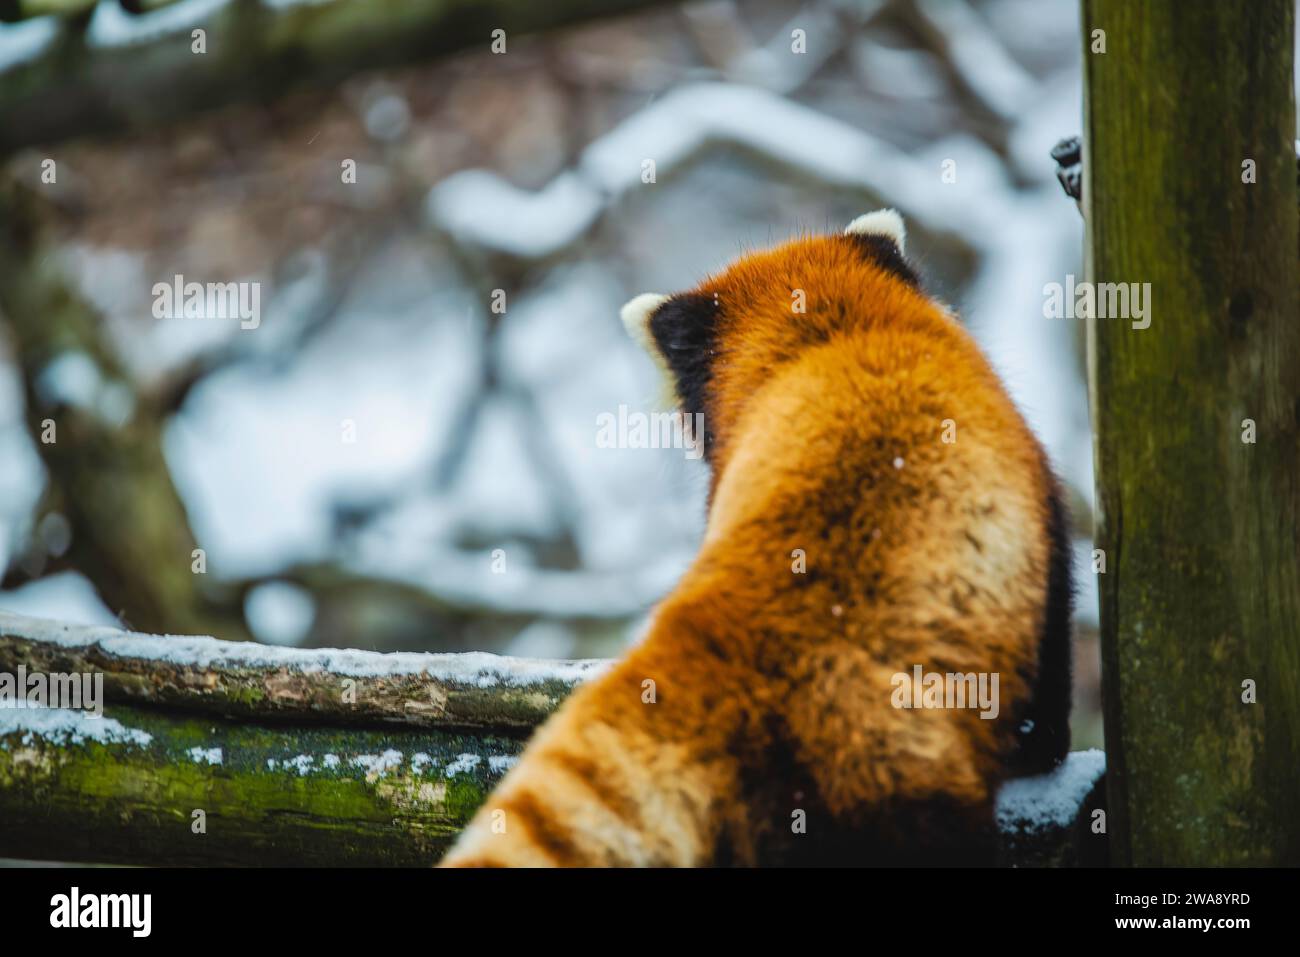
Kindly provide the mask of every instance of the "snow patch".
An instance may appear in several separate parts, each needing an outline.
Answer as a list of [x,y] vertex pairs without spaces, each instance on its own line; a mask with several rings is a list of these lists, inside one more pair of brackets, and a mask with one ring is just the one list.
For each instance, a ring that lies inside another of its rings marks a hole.
[[24,709],[0,708],[0,737],[22,732],[21,744],[27,746],[38,737],[56,745],[79,744],[91,741],[103,744],[126,743],[143,747],[150,744],[152,736],[144,731],[125,727],[115,719],[104,717],[95,718],[86,711],[52,708],[28,708]]
[[213,748],[207,749],[197,746],[188,750],[187,753],[192,760],[196,763],[204,763],[218,766],[223,764],[223,752],[221,748]]
[[280,646],[297,646],[303,643],[313,624],[316,612],[314,599],[309,591],[290,582],[273,581],[255,586],[245,599],[245,615],[254,634],[260,642]]
[[118,625],[118,620],[104,604],[90,581],[77,571],[63,571],[26,583],[11,591],[0,592],[0,631],[5,633],[2,619],[6,613],[37,618],[56,613],[62,621],[77,626],[102,626],[113,628]]
[[1070,753],[1059,767],[1045,774],[1008,781],[999,791],[996,803],[996,820],[1001,831],[1012,833],[1028,833],[1069,826],[1077,817],[1082,803],[1105,770],[1105,754],[1099,750],[1092,750]]
[[462,753],[445,767],[445,776],[449,778],[457,774],[471,773],[481,762],[481,758],[477,755],[469,753]]
[[105,0],[97,6],[87,32],[91,46],[114,47],[133,45],[191,28],[209,20],[211,16],[227,4],[230,0],[185,0],[141,14],[129,14],[114,0]]
[[496,774],[501,774],[507,771],[513,767],[518,763],[520,757],[513,755],[493,755],[488,758],[488,762],[490,771]]
[[361,677],[423,676],[448,684],[485,688],[501,686],[522,687],[553,681],[572,684],[588,680],[609,665],[601,660],[562,661],[510,658],[483,652],[439,654],[369,652],[360,650],[275,648],[246,642],[229,642],[208,637],[143,635],[105,627],[73,625],[0,612],[0,635],[15,636],[71,648],[93,646],[106,654],[122,658],[141,658],[199,669],[222,668],[280,668],[307,673],[327,673]]
[[410,762],[413,773],[418,774],[422,773],[426,766],[432,767],[436,765],[437,761],[424,752],[417,752],[411,756]]
[[382,776],[402,765],[405,755],[394,749],[389,749],[379,755],[360,755],[352,759],[350,763],[355,767],[363,768],[368,775],[373,774]]
[[542,258],[562,249],[579,239],[599,216],[604,202],[600,193],[574,173],[563,173],[537,193],[520,190],[494,173],[481,170],[468,170],[448,176],[432,188],[427,200],[427,208],[431,221],[463,241],[527,258]]
[[48,16],[4,25],[0,31],[0,71],[23,64],[37,58],[47,50],[59,32],[59,16]]

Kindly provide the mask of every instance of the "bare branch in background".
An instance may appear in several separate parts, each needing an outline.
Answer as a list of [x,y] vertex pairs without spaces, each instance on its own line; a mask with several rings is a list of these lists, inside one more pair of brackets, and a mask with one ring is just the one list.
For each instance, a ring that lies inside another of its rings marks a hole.
[[[265,6],[255,0],[231,0],[209,14],[207,5],[195,7],[196,20],[187,19],[183,3],[135,18],[122,15],[101,31],[101,19],[114,17],[112,8],[101,6],[83,39],[80,32],[90,11],[82,11],[67,36],[56,30],[25,59],[0,74],[0,156],[20,147],[89,135],[106,135],[163,124],[235,102],[269,101],[301,87],[335,84],[358,71],[416,62],[478,44],[488,47],[494,29],[503,29],[511,36],[645,7],[653,0],[399,0],[376,5],[360,0]],[[193,54],[188,35],[194,26],[206,30],[206,54]]]
[[[161,424],[154,411],[137,403],[125,370],[101,338],[102,324],[94,310],[81,299],[58,269],[55,248],[49,236],[49,211],[43,200],[11,181],[0,181],[0,312],[14,344],[25,392],[28,429],[45,465],[52,494],[71,528],[67,562],[89,575],[109,608],[131,626],[161,632],[180,630],[221,631],[233,638],[247,637],[240,616],[222,608],[220,601],[204,587],[206,576],[192,572],[196,544],[183,506],[172,484],[160,443]],[[79,391],[71,394],[61,384],[59,364],[73,363]]]

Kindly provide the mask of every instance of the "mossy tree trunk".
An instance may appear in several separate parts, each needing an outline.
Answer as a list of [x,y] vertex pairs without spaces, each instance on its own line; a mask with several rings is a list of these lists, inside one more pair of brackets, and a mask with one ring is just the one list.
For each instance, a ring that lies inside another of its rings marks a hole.
[[0,855],[49,860],[157,865],[429,866],[442,854],[523,747],[520,738],[480,731],[423,730],[385,731],[355,727],[254,724],[111,705],[100,719],[83,718],[79,712],[37,711],[0,713]]
[[1149,328],[1118,318],[1090,319],[1090,390],[1095,432],[1098,503],[1097,545],[1107,557],[1100,590],[1112,861],[1134,865],[1262,865],[1300,862],[1300,554],[1300,356],[1292,0],[1259,0],[1246,4],[1157,0],[1084,0],[1085,142],[1083,202],[1088,231],[1089,281],[1150,284]]

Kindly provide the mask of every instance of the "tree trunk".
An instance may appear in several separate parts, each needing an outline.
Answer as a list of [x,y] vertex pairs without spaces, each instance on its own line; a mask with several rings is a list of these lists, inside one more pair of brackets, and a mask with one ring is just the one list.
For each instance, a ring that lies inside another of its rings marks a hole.
[[[1090,383],[1098,493],[1097,543],[1107,562],[1099,582],[1112,861],[1129,865],[1276,865],[1300,860],[1300,563],[1300,355],[1292,0],[1260,0],[1247,4],[1153,0],[1084,0],[1085,144],[1083,201],[1088,233],[1088,279],[1095,283],[1149,283],[1149,324],[1097,315],[1089,320]],[[1097,30],[1104,31],[1105,52],[1093,52]]]

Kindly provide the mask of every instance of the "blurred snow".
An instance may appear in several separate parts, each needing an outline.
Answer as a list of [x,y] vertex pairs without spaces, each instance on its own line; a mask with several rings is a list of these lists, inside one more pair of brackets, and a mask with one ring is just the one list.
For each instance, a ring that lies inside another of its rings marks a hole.
[[99,598],[92,584],[80,573],[69,571],[46,576],[9,591],[0,591],[0,611],[35,617],[46,617],[73,624],[120,627],[120,622]]
[[942,73],[942,64],[933,54],[923,50],[889,46],[866,35],[854,38],[849,52],[858,71],[868,88],[885,95],[901,99],[933,99],[943,96],[949,89]]
[[1080,32],[1080,6],[1073,0],[985,0],[980,6],[980,12],[1006,49],[1022,64],[1058,76],[1077,73]]
[[94,415],[110,426],[120,427],[130,420],[135,401],[132,391],[125,384],[104,379],[92,358],[82,351],[67,351],[55,356],[37,375],[34,387],[41,401],[50,406],[66,405],[78,408]]
[[245,617],[255,638],[262,643],[285,646],[298,646],[310,632],[315,615],[315,601],[307,590],[286,582],[272,581],[257,585],[251,589],[245,600]]
[[0,33],[0,71],[15,67],[38,57],[49,47],[59,33],[59,19],[55,16],[46,16],[4,25],[4,29]]
[[737,85],[702,83],[681,87],[637,113],[585,149],[579,166],[584,174],[613,196],[641,184],[641,163],[647,159],[655,160],[657,177],[663,177],[701,151],[721,142],[736,144],[822,184],[825,189],[848,188],[888,197],[890,204],[931,231],[961,233],[973,241],[993,224],[985,216],[987,203],[969,205],[952,202],[952,193],[939,188],[939,168],[926,168],[882,138],[767,91]]
[[533,193],[517,189],[495,174],[481,170],[468,170],[449,177],[433,188],[428,199],[428,208],[433,221],[463,242],[471,242],[524,257],[539,258],[549,255],[576,241],[599,215],[603,205],[601,195],[571,172],[559,176],[541,191]]
[[[922,165],[885,140],[772,93],[756,88],[719,83],[698,83],[676,89],[624,121],[584,149],[576,174],[564,173],[539,193],[522,193],[490,171],[469,171],[450,178],[432,189],[428,203],[433,221],[449,232],[495,250],[522,255],[546,255],[574,241],[597,217],[602,196],[607,203],[636,188],[655,188],[642,180],[646,161],[654,161],[656,182],[721,142],[738,145],[831,188],[849,188],[889,198],[890,203],[931,231],[960,233],[974,245],[993,224],[990,196],[981,193],[968,203],[953,202],[954,192],[935,188],[941,174],[937,165]],[[988,149],[967,137],[965,152],[986,172],[994,163],[975,157]]]
[[508,647],[506,653],[511,656],[541,658],[569,658],[575,655],[577,647],[572,631],[565,627],[548,621],[537,621],[520,632]]
[[[838,50],[838,45],[826,40],[839,32],[838,11],[831,5],[819,6],[805,6],[780,28],[774,31],[770,41],[741,55],[728,74],[728,79],[764,87],[778,93],[787,94],[795,91],[811,78]],[[795,30],[801,30],[807,48],[800,56],[789,56]],[[880,6],[881,0],[859,0],[855,8],[859,17],[865,16],[871,8]]]
[[[540,568],[528,564],[526,551],[507,548],[471,552],[432,545],[407,556],[369,537],[347,562],[347,567],[357,573],[417,587],[463,608],[501,614],[538,616],[562,619],[627,619],[642,613],[672,588],[691,557],[685,553],[648,556],[643,565],[631,569],[562,571]],[[493,571],[494,552],[505,552],[507,571],[499,574]]]
[[44,469],[23,420],[22,387],[13,365],[0,361],[0,460],[4,465],[0,470],[0,569],[7,569],[19,544],[20,533],[29,526],[44,485]]
[[458,471],[457,479],[443,499],[447,509],[456,518],[473,517],[477,527],[495,536],[526,535],[542,537],[555,533],[548,492],[525,454],[524,432],[528,427],[516,407],[501,399],[488,399],[475,420],[467,451]]
[[1099,591],[1097,577],[1099,573],[1093,571],[1093,542],[1086,540],[1077,540],[1073,547],[1073,576],[1075,595],[1076,618],[1081,624],[1094,629],[1099,627]]
[[1002,43],[987,26],[981,16],[965,3],[952,0],[917,0],[918,12],[946,38],[948,54],[955,68],[985,104],[1007,119],[1014,120],[1034,88],[1034,80],[1006,51]]
[[[229,323],[149,317],[149,288],[171,278],[166,252],[76,238],[63,256],[105,318],[112,345],[138,383],[154,385],[195,359],[228,354],[235,359],[201,378],[165,431],[166,458],[215,578],[271,578],[248,595],[247,619],[260,640],[291,645],[303,640],[318,613],[308,596],[275,577],[295,563],[330,562],[352,572],[416,586],[468,609],[536,616],[510,647],[537,656],[582,654],[579,635],[562,620],[635,618],[671,587],[694,556],[704,519],[705,467],[671,450],[598,449],[596,417],[621,405],[652,411],[661,392],[654,366],[623,334],[616,310],[635,293],[684,289],[747,249],[774,244],[803,229],[833,230],[874,206],[895,205],[908,221],[909,250],[933,287],[944,290],[981,343],[1072,489],[1092,501],[1091,444],[1074,323],[1042,318],[1043,285],[1081,271],[1081,220],[1056,183],[1048,149],[1081,128],[1077,9],[1069,0],[992,0],[974,5],[922,0],[916,14],[940,39],[949,63],[896,29],[861,29],[881,4],[813,4],[797,13],[765,7],[767,35],[746,18],[736,59],[703,67],[677,64],[673,42],[639,38],[646,55],[586,91],[581,113],[570,115],[556,93],[531,152],[512,158],[487,150],[471,163],[446,161],[439,150],[475,137],[453,122],[430,123],[420,96],[388,76],[342,94],[361,136],[393,152],[422,141],[419,159],[446,173],[424,191],[422,207],[373,250],[337,310],[316,323],[340,267],[325,237],[308,231],[287,261],[251,263],[264,272],[263,324],[248,333]],[[0,366],[0,567],[20,542],[43,486],[41,466],[23,422],[21,393],[7,365]],[[227,0],[189,0],[140,17],[105,0],[90,23],[92,43],[120,45],[199,22]],[[41,375],[41,391],[121,418],[131,414],[89,356],[68,352]],[[81,577],[56,576],[0,596],[34,614],[113,620]],[[0,67],[49,43],[49,21],[0,26]],[[397,175],[381,154],[358,157],[369,209]],[[218,177],[226,197],[246,198],[257,173]],[[1000,138],[964,121],[963,112],[990,112],[1004,121]],[[500,285],[508,296],[504,315],[488,314],[484,292]],[[1081,622],[1095,622],[1094,592],[1080,591]],[[316,183],[329,203],[356,207],[358,192],[338,196]],[[480,104],[460,84],[458,109],[476,115]],[[789,52],[794,29],[807,31],[808,53]],[[541,67],[518,67],[520,84],[543,78]],[[655,161],[656,183],[642,182],[645,160]],[[725,4],[712,13],[725,17],[748,7]]]
[[1073,323],[1068,320],[1054,320],[1043,317],[1043,285],[1079,267],[1078,216],[1071,203],[1057,202],[1059,187],[1048,186],[1007,197],[1000,213],[1002,226],[989,237],[985,263],[965,300],[964,315],[1035,433],[1040,437],[1059,472],[1090,501],[1093,489],[1090,435],[1086,410],[1080,402],[1082,386],[1072,350]]
[[402,97],[392,92],[380,89],[373,92],[364,106],[364,120],[367,131],[375,138],[386,141],[394,141],[399,139],[409,130],[411,118],[409,106]]
[[[1013,129],[1010,142],[1011,157],[1018,175],[1026,180],[1054,185],[1059,193],[1053,162],[1044,163],[1042,159],[1061,138],[1078,133],[1082,128],[1082,81],[1078,71],[1065,71],[1044,83],[1037,98],[1021,114]],[[1082,219],[1076,215],[1074,222],[1078,233],[1082,235]]]
[[116,0],[101,0],[95,10],[87,31],[87,36],[91,44],[104,47],[127,46],[203,24],[231,0],[184,0],[141,14],[128,13]]
[[[165,433],[164,449],[201,545],[207,550],[210,572],[233,577],[268,575],[292,563],[325,558],[334,551],[334,510],[337,505],[391,497],[422,474],[459,426],[450,413],[472,383],[478,345],[467,319],[468,304],[460,291],[441,289],[406,272],[400,256],[385,257],[358,286],[336,321],[300,349],[289,364],[237,363],[202,378]],[[275,327],[276,316],[269,316],[252,336]]]

